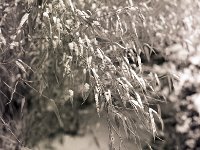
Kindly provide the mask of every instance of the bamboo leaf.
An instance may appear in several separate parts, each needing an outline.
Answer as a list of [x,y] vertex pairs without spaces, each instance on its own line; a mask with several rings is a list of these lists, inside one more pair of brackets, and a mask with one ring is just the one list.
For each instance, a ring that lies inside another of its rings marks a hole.
[[[138,111],[137,107],[141,108],[141,106],[139,104],[136,100],[133,100],[133,99],[129,100],[130,104],[136,109],[136,111]],[[138,106],[136,107],[136,106]]]
[[26,97],[22,98],[21,103],[21,112],[22,114],[23,110],[25,102],[25,98]]
[[128,138],[129,137],[127,124],[126,125],[125,117],[120,119],[122,119],[123,126],[125,133],[126,137]]
[[20,30],[20,29],[28,19],[29,15],[29,13],[25,13],[22,18],[18,27],[18,30]]
[[122,81],[126,81],[124,82],[131,88],[133,88],[132,84],[124,77],[120,78],[124,80]]
[[99,97],[100,91],[96,85],[95,88],[95,92],[94,90],[95,98],[94,96],[95,99],[96,109],[99,116],[100,118],[100,110]]
[[17,59],[18,63],[19,62],[29,69],[34,72],[32,68],[21,60],[22,59]]
[[62,127],[64,127],[64,125],[60,116],[60,114],[57,106],[54,100],[53,99],[49,99],[48,102],[48,103],[52,108],[59,122],[59,125]]
[[151,124],[153,135],[155,141],[155,137],[157,133],[155,121],[153,115],[153,109],[149,108],[149,112]]
[[146,85],[144,79],[139,77],[133,69],[130,69],[131,75],[133,79],[136,78],[136,79],[139,83],[141,87],[145,90],[146,90]]
[[111,101],[111,90],[110,92],[109,88],[107,92],[104,92],[105,98],[108,103],[112,102]]
[[157,116],[161,124],[162,128],[163,131],[164,127],[164,124],[162,119],[158,113],[154,110],[151,108],[149,108],[149,112],[151,123],[153,134],[154,140],[155,138],[155,136],[157,133],[155,121],[153,115],[154,114]]
[[20,63],[22,62],[18,60],[14,62],[16,63],[16,65],[24,72],[26,73],[26,71],[22,63]]
[[160,121],[162,130],[164,129],[164,123],[161,117],[155,110],[151,109],[152,112],[156,115],[159,120]]
[[139,71],[142,72],[142,67],[141,58],[138,54],[137,56],[137,60],[139,67]]
[[140,108],[144,109],[144,108],[140,95],[136,92],[135,91],[136,99],[138,102],[140,106]]
[[173,86],[172,77],[169,75],[167,75],[167,78],[169,86],[169,91],[172,92],[173,88]]

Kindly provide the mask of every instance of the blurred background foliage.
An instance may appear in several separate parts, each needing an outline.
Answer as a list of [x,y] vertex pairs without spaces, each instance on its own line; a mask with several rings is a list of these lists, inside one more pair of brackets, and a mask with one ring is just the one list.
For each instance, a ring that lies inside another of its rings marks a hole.
[[[199,50],[200,28],[199,24],[200,4],[198,0],[191,1],[171,0],[152,0],[148,1],[128,0],[74,0],[55,0],[51,1],[45,0],[1,0],[0,5],[0,46],[1,50],[0,63],[0,117],[1,121],[0,148],[6,149],[21,149],[35,146],[43,139],[56,136],[63,133],[73,135],[80,134],[80,129],[85,127],[84,120],[80,119],[85,111],[93,113],[94,108],[99,116],[106,115],[110,139],[109,143],[110,149],[114,149],[115,145],[114,140],[116,133],[122,144],[124,138],[134,138],[137,144],[146,145],[140,139],[140,131],[144,130],[149,134],[153,135],[152,142],[152,149],[198,149],[200,141],[199,120],[199,59]],[[163,121],[165,129],[161,130]],[[126,135],[120,135],[121,131]]]

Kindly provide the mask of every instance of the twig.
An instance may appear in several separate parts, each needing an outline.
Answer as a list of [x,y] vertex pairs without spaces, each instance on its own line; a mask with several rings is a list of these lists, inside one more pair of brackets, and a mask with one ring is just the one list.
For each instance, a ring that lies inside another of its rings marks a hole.
[[0,119],[2,122],[10,132],[13,136],[18,142],[18,143],[22,143],[21,142],[12,131],[9,127],[7,123],[4,121],[2,117],[0,117]]

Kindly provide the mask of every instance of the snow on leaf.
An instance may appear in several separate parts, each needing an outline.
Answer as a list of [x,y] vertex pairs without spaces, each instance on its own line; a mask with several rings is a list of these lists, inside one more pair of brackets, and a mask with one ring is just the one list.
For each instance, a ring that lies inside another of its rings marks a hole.
[[155,72],[154,76],[156,80],[157,85],[160,87],[160,81],[157,74]]
[[95,97],[96,109],[99,116],[100,116],[100,112],[99,99],[99,90],[97,86],[95,86]]
[[180,76],[174,73],[171,74],[173,78],[179,81],[180,80]]
[[90,85],[87,83],[83,84],[80,85],[80,90],[82,94],[83,102],[85,102],[89,96],[91,91]]
[[75,9],[71,0],[68,0],[68,2],[70,6],[72,11],[73,11],[74,13]]
[[129,61],[128,58],[124,57],[123,57],[127,65],[128,63],[129,65]]
[[130,87],[133,88],[132,84],[124,77],[121,77],[122,80],[126,82],[125,83]]
[[124,85],[120,78],[116,78],[117,81],[122,85]]
[[142,72],[142,67],[141,58],[138,54],[137,59],[138,63],[140,72]]
[[155,122],[153,115],[153,109],[149,108],[149,112],[151,124],[152,129],[153,133],[154,141],[155,139],[155,137],[157,133]]
[[19,27],[18,25],[18,30],[21,28],[28,19],[29,13],[25,13],[20,22]]
[[72,90],[67,91],[69,92],[69,95],[70,101],[72,104],[73,106],[73,103],[74,91]]
[[146,84],[144,78],[139,77],[140,83],[140,85],[144,88],[142,89],[146,90]]
[[99,57],[102,61],[104,57],[103,58],[102,52],[99,48],[95,49],[97,50],[97,57]]
[[18,63],[19,62],[29,69],[34,72],[31,67],[24,62],[20,59],[17,59]]
[[93,75],[96,81],[97,80],[98,80],[99,77],[94,68],[90,69],[92,70]]
[[136,99],[138,102],[140,106],[140,108],[144,109],[144,108],[140,95],[136,92],[135,91]]
[[88,68],[91,68],[92,60],[92,56],[88,56],[90,57],[87,57],[87,64]]
[[[141,106],[139,104],[136,100],[133,100],[133,99],[129,100],[130,103],[136,109],[137,112],[137,107],[141,108]],[[138,106],[136,107],[136,106]]]
[[24,72],[26,73],[26,71],[24,67],[20,61],[18,60],[14,62],[16,63],[16,65]]
[[105,98],[107,102],[110,102],[111,100],[111,90],[110,92],[109,88],[107,92],[104,92]]

